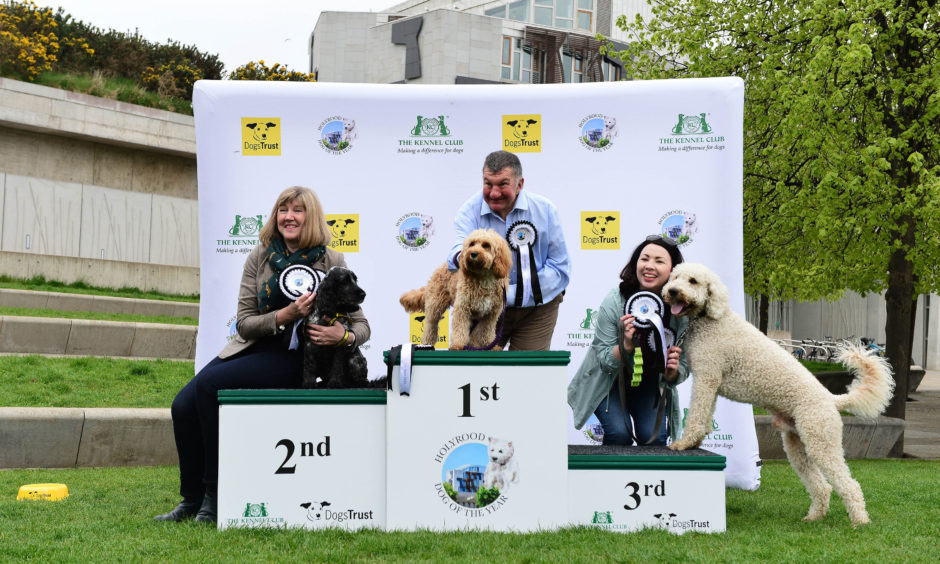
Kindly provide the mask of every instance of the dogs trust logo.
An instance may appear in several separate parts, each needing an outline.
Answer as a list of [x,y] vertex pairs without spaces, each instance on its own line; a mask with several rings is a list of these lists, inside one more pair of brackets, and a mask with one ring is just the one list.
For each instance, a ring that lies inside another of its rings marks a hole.
[[530,153],[541,152],[541,137],[542,117],[538,114],[530,115],[502,115],[502,126],[503,148],[507,151],[515,153]]
[[[414,344],[420,344],[423,342],[424,324],[425,316],[423,312],[417,312],[410,315],[409,329],[410,337],[410,342]],[[449,346],[449,310],[445,310],[441,319],[438,324],[438,339],[435,345],[435,349],[447,350]]]
[[332,237],[330,247],[335,250],[342,252],[359,252],[359,214],[326,214],[326,222],[330,230]]
[[615,117],[601,114],[592,114],[582,119],[579,125],[580,129],[580,143],[586,148],[594,152],[601,152],[609,150],[613,145],[613,141],[618,135],[617,121]]
[[681,210],[670,210],[661,216],[659,220],[660,234],[674,240],[681,246],[687,246],[691,244],[698,232],[697,220],[696,214]]
[[397,233],[397,240],[402,247],[410,251],[416,251],[423,250],[429,247],[430,238],[434,235],[435,231],[433,217],[416,212],[410,212],[400,217],[396,223]]
[[242,155],[253,156],[281,156],[281,135],[280,118],[261,117],[257,118],[243,118],[241,120],[242,142]]
[[355,120],[341,116],[332,116],[325,119],[319,124],[318,131],[320,135],[320,145],[326,152],[337,155],[343,154],[351,150],[358,140],[358,129]]
[[620,211],[609,211],[589,212],[581,211],[581,248],[589,250],[620,250]]

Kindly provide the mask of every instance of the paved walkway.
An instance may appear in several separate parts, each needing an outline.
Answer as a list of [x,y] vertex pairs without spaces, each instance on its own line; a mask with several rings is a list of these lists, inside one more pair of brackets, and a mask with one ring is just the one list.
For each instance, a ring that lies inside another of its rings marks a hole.
[[927,371],[916,392],[909,393],[909,400],[906,404],[906,426],[904,445],[904,452],[906,457],[940,460],[940,371]]

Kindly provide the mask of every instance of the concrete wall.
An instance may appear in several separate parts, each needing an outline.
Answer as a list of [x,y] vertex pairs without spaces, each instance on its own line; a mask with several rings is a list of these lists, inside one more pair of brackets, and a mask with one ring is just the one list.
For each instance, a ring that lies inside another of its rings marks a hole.
[[[192,117],[21,82],[0,78],[0,263],[3,273],[16,276],[41,274],[52,280],[73,281],[80,278],[92,284],[115,287],[130,286],[184,294],[198,293],[198,215],[194,125]],[[152,266],[163,272],[153,277]]]

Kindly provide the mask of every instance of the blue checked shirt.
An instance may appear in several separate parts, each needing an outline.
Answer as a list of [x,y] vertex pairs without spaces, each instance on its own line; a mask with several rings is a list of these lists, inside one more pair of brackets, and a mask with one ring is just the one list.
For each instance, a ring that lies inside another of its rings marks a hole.
[[[457,258],[461,250],[463,241],[473,230],[491,228],[505,237],[508,228],[517,221],[526,220],[532,223],[538,231],[536,244],[533,250],[543,300],[546,304],[564,291],[570,280],[570,261],[557,209],[548,199],[523,189],[519,193],[514,207],[505,221],[490,209],[483,199],[482,190],[467,200],[460,208],[455,219],[456,240],[451,248],[447,264],[451,271],[457,270]],[[507,303],[512,304],[516,294],[517,261],[514,255],[507,293]],[[521,307],[535,306],[534,297],[530,297]]]

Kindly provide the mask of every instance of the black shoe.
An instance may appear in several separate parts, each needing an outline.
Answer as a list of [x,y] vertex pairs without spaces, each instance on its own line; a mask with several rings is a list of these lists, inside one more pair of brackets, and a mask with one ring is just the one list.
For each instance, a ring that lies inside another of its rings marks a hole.
[[155,516],[153,520],[162,521],[168,521],[179,522],[191,518],[197,514],[203,502],[203,498],[184,498],[176,508],[165,514]]
[[197,522],[216,523],[217,519],[217,492],[213,490],[206,490],[201,506],[196,514],[195,521]]

